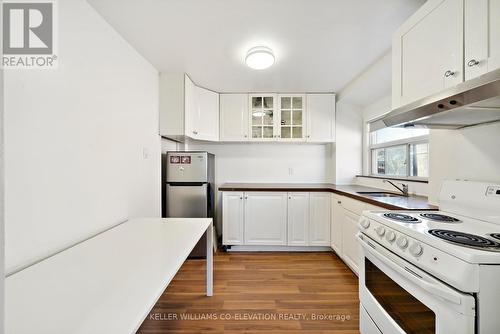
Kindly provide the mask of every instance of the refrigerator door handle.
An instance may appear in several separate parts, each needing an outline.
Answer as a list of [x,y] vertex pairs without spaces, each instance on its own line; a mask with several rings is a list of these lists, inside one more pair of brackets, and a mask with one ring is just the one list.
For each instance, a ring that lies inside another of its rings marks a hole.
[[167,182],[167,185],[171,186],[180,187],[191,187],[196,186],[200,187],[207,184],[207,182]]

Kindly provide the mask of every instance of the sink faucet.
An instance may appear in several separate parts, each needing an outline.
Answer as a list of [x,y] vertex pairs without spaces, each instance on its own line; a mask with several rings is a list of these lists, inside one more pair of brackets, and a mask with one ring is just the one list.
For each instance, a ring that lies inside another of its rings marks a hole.
[[397,189],[406,197],[410,196],[409,195],[408,185],[406,184],[401,183],[402,187],[403,188],[401,188],[391,181],[384,178],[383,183],[389,183]]

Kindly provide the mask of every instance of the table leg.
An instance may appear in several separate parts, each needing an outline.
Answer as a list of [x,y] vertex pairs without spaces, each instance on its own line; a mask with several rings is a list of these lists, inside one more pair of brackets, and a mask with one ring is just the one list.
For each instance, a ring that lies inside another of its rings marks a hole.
[[206,258],[206,268],[207,272],[206,273],[207,295],[208,296],[212,296],[213,294],[213,226],[214,225],[210,224],[206,231],[206,241],[207,239],[206,245],[207,249],[206,250],[207,255]]

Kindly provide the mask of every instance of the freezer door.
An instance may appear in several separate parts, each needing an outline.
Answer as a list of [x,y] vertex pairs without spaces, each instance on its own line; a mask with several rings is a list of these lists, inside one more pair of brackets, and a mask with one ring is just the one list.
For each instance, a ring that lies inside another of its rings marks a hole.
[[204,152],[193,153],[189,152],[167,152],[166,171],[167,182],[208,182],[208,154]]
[[191,218],[207,217],[208,207],[208,192],[207,183],[201,184],[189,184],[185,185],[181,184],[167,184],[166,191],[166,217]]

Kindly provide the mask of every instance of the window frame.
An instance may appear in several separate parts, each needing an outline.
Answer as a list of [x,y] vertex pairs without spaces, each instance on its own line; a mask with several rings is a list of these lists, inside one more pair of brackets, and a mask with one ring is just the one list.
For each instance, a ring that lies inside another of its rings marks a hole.
[[[428,177],[410,176],[410,157],[411,153],[410,146],[416,144],[428,144],[428,155],[430,151],[429,140],[429,135],[425,135],[390,141],[384,143],[378,144],[371,144],[371,133],[369,133],[368,153],[369,157],[368,171],[369,176],[385,178],[400,178],[410,180],[415,180],[426,181],[430,178]],[[378,149],[396,147],[398,146],[406,146],[406,176],[386,174],[375,174],[372,169],[373,163],[373,150]]]

